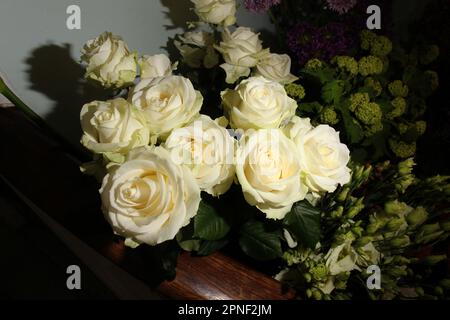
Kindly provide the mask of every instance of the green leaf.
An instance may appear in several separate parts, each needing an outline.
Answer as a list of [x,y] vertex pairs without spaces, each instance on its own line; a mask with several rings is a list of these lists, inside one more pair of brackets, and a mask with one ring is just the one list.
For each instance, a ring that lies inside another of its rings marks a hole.
[[281,242],[279,233],[275,231],[268,231],[267,227],[264,223],[257,221],[249,221],[240,228],[241,235],[239,241],[240,247],[246,254],[255,259],[260,260],[269,260],[277,258],[282,255]]
[[347,100],[345,103],[337,104],[336,107],[341,113],[347,138],[350,143],[353,144],[360,142],[364,137],[363,131],[361,126],[359,125],[357,121],[350,113],[348,106],[349,101]]
[[183,250],[188,251],[198,251],[200,247],[201,241],[202,240],[196,239],[194,237],[194,230],[193,223],[190,223],[190,224],[183,228],[179,231],[176,237],[176,239],[179,245]]
[[322,97],[325,102],[330,104],[331,103],[338,104],[341,98],[344,91],[345,82],[342,80],[333,80],[333,81],[326,83],[322,88]]
[[316,101],[312,102],[304,103],[300,103],[297,109],[297,112],[301,115],[304,113],[319,113],[322,109],[323,108],[321,104]]
[[285,216],[284,221],[285,227],[289,230],[296,239],[301,242],[307,247],[314,248],[320,239],[320,210],[312,205],[307,201],[302,201],[294,204],[290,212]]
[[229,240],[227,239],[220,239],[222,240],[212,241],[202,241],[198,250],[197,249],[197,254],[200,255],[204,256],[212,254],[212,253],[221,249],[227,244]]
[[371,99],[375,98],[375,92],[373,88],[371,87],[367,87],[366,86],[358,88],[357,92],[360,93],[365,93],[370,94],[368,95],[372,98]]
[[308,75],[317,79],[323,84],[330,81],[334,78],[334,70],[328,67],[324,67],[316,70],[310,70],[304,69],[303,68],[302,73]]
[[229,224],[219,214],[212,206],[201,200],[197,214],[194,219],[194,235],[199,238],[212,241],[221,239],[229,232],[230,228]]

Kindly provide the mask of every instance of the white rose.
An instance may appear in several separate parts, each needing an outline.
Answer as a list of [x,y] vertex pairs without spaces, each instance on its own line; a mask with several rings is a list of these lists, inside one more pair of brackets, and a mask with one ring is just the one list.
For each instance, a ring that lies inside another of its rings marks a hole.
[[96,81],[106,88],[119,88],[127,86],[133,83],[137,73],[137,69],[136,54],[131,52],[126,44],[121,37],[112,34],[108,32],[105,32],[96,38],[89,41],[83,46],[81,60],[87,63],[86,78]]
[[86,148],[96,153],[103,154],[112,161],[119,162],[123,161],[124,155],[134,148],[149,144],[149,131],[146,125],[146,121],[139,111],[125,100],[121,98],[107,101],[94,101],[83,106],[81,111],[80,118],[83,134],[81,142]]
[[201,31],[199,32],[187,32],[182,35],[178,36],[178,40],[175,40],[174,43],[176,47],[179,51],[182,56],[185,63],[189,66],[194,68],[198,68],[203,65],[207,68],[211,68],[217,65],[219,60],[219,56],[218,55],[213,47],[213,38],[211,34],[206,32]]
[[290,83],[295,81],[299,79],[290,73],[291,65],[291,61],[290,57],[286,54],[276,54],[272,53],[263,59],[256,65],[256,69],[253,74],[257,76],[260,75],[266,78],[266,79],[278,82],[284,84]]
[[326,265],[331,275],[337,275],[344,272],[348,272],[354,270],[360,270],[356,264],[358,256],[356,252],[351,245],[352,242],[348,241],[334,248],[331,248],[325,257],[326,261]]
[[129,99],[138,109],[142,111],[147,121],[148,126],[152,134],[157,135],[164,139],[168,136],[173,129],[181,127],[189,123],[198,116],[203,100],[201,93],[195,90],[190,80],[181,76],[170,75],[172,76],[154,78],[141,80],[133,89],[130,93]]
[[293,116],[283,127],[282,130],[288,138],[289,138],[297,144],[301,143],[300,139],[307,133],[314,128],[311,124],[309,118],[301,118],[297,116]]
[[296,101],[290,98],[282,85],[276,82],[268,80],[262,77],[251,77],[241,82],[234,90],[228,89],[222,92],[222,96],[224,111],[233,128],[247,129],[251,128],[255,129],[264,128],[278,128],[285,121],[294,116],[297,105]]
[[272,129],[263,129],[259,130],[249,130],[242,136],[236,154],[236,173],[238,180],[241,185],[246,201],[266,214],[267,218],[276,219],[282,219],[291,209],[293,204],[298,201],[303,200],[306,194],[306,187],[301,183],[300,174],[300,160],[296,152],[292,152],[295,148],[294,143],[285,136],[280,130]]
[[165,143],[165,148],[170,152],[175,163],[184,164],[191,170],[201,190],[205,191],[213,196],[217,196],[226,192],[232,184],[235,174],[234,159],[235,145],[236,141],[228,132],[225,128],[208,116],[202,115],[188,126],[173,130]]
[[220,66],[226,71],[226,83],[233,83],[241,77],[247,77],[250,73],[250,68],[256,66],[259,61],[270,53],[268,49],[263,50],[261,41],[259,38],[259,34],[252,32],[250,28],[243,27],[239,27],[232,33],[226,28],[222,34],[222,42],[215,48],[220,52],[221,52],[225,61],[226,62]]
[[138,244],[143,243],[154,245],[173,239],[181,228],[189,223],[190,219],[196,215],[200,200],[200,191],[191,174],[187,169],[177,165],[171,160],[169,152],[161,147],[143,147],[132,151],[125,162],[105,176],[101,189],[102,207],[106,218],[112,226],[115,233],[127,238],[127,243]]
[[189,31],[182,34],[184,35],[179,35],[178,37],[184,44],[191,45],[199,47],[204,47],[213,43],[213,39],[212,34],[204,31]]
[[150,78],[160,77],[164,77],[172,74],[172,70],[176,70],[176,63],[172,64],[169,58],[164,54],[158,54],[151,56],[145,55],[138,60],[138,63],[141,70],[141,79]]
[[333,128],[327,125],[320,125],[314,128],[310,128],[309,119],[301,119],[295,116],[283,130],[288,137],[295,142],[299,153],[302,165],[302,171],[306,184],[313,193],[326,192],[332,192],[336,189],[337,185],[344,185],[350,181],[350,170],[347,166],[350,159],[350,155],[349,150],[346,145],[340,142],[339,135]]
[[236,1],[234,0],[190,0],[195,6],[195,12],[199,17],[203,21],[209,23],[221,25],[226,27],[232,25],[236,22]]

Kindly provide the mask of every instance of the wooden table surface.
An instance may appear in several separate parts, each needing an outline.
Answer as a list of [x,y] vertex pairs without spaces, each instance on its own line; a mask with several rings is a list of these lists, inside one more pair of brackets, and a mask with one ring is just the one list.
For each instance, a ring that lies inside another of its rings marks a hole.
[[[81,242],[98,254],[107,258],[119,267],[165,298],[176,299],[289,299],[293,297],[293,292],[284,292],[279,283],[270,277],[247,266],[234,259],[219,252],[207,257],[194,257],[187,253],[180,254],[178,261],[175,280],[156,283],[152,273],[151,261],[145,257],[149,247],[137,250],[126,248],[121,240],[113,235],[111,229],[101,215],[97,181],[80,173],[78,162],[73,160],[57,145],[47,137],[42,135],[16,108],[0,109],[0,172],[12,185],[63,228],[61,232],[73,234],[75,239]],[[87,260],[93,255],[86,255]]]

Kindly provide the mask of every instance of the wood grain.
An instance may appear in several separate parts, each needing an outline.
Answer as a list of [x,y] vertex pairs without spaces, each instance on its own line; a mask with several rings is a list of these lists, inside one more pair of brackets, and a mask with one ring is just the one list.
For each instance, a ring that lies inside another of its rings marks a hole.
[[0,109],[0,172],[18,189],[45,212],[84,242],[101,254],[166,297],[172,299],[289,299],[293,297],[292,292],[282,292],[280,284],[270,277],[244,265],[232,258],[221,253],[216,253],[207,257],[194,257],[187,253],[181,254],[178,260],[176,277],[173,281],[155,282],[152,276],[152,262],[147,259],[148,247],[137,250],[132,250],[125,247],[123,241],[113,236],[111,229],[104,219],[99,209],[100,205],[97,182],[81,174],[78,164],[66,154],[50,139],[44,136],[15,108]]
[[275,300],[293,298],[293,292],[283,292],[278,282],[271,278],[263,274],[251,269],[229,257],[218,252],[208,257],[192,257],[187,253],[182,254],[179,259],[179,266],[177,270],[177,277],[175,281],[162,283],[159,288],[160,292],[177,299],[204,299],[225,300],[234,299],[257,300]]

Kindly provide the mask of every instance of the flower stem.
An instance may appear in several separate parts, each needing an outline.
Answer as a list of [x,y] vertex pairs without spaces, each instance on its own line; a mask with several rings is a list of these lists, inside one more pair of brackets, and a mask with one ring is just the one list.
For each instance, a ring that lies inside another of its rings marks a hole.
[[30,120],[40,129],[46,134],[53,138],[66,152],[74,157],[80,161],[86,161],[88,158],[88,154],[82,150],[76,147],[64,137],[57,132],[50,126],[36,113],[29,107],[9,88],[0,76],[0,93],[4,96],[15,106],[24,113],[26,117]]

